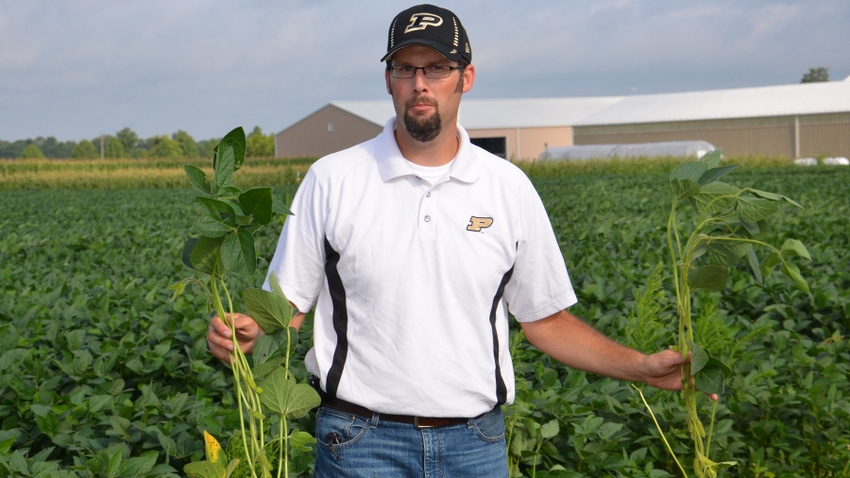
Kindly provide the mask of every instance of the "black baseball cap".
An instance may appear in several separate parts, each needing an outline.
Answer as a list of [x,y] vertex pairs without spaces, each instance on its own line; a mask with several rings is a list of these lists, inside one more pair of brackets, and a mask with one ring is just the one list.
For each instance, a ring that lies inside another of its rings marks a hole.
[[387,61],[397,51],[407,46],[414,45],[424,45],[433,49],[448,59],[457,62],[465,60],[471,64],[471,49],[467,34],[460,21],[454,13],[449,10],[429,4],[422,4],[404,10],[395,17],[389,29],[387,52],[380,61]]

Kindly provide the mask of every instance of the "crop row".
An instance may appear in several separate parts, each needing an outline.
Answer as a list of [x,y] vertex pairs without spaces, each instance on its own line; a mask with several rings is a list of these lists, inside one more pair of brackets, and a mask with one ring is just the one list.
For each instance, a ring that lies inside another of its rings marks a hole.
[[[192,291],[172,302],[168,286],[187,276],[179,256],[191,219],[191,190],[167,188],[64,190],[54,189],[5,191],[0,230],[0,475],[27,476],[182,476],[182,465],[203,457],[203,429],[227,441],[237,421],[227,370],[209,356],[204,339],[209,314],[199,293]],[[804,210],[788,210],[775,225],[776,238],[795,237],[806,244],[814,260],[802,269],[813,291],[808,295],[795,290],[783,275],[770,276],[762,287],[742,270],[734,270],[731,285],[721,294],[699,296],[697,304],[714,347],[734,369],[729,391],[720,398],[712,456],[739,462],[726,476],[850,476],[850,347],[846,338],[850,323],[850,232],[845,221],[850,213],[849,172],[839,168],[753,168],[734,172],[737,182],[787,195],[805,206]],[[659,263],[668,269],[664,230],[671,197],[664,172],[576,172],[550,167],[530,171],[550,214],[580,300],[574,311],[617,340],[633,342],[635,306]],[[512,456],[524,476],[676,476],[676,469],[636,392],[628,385],[555,365],[525,343],[517,329],[513,345],[518,376],[518,401],[507,410]],[[681,408],[675,393],[644,390],[677,455],[689,456]],[[274,231],[258,237],[260,269],[264,270],[276,240]],[[673,310],[660,312],[670,319],[671,329],[657,331],[657,349],[673,344]],[[297,473],[309,474],[310,457],[296,457]],[[230,289],[257,285],[258,279],[245,277]],[[291,197],[295,185],[275,190],[282,197]],[[309,347],[309,328],[304,328],[301,347]],[[309,430],[309,417],[298,425]]]

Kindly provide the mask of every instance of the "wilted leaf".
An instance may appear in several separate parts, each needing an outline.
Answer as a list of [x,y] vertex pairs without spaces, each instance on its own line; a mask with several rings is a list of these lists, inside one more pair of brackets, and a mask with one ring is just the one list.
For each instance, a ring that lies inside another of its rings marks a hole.
[[709,239],[705,242],[710,256],[712,260],[724,266],[733,266],[752,249],[752,245],[747,242],[737,240]]
[[757,196],[761,198],[767,199],[773,201],[784,201],[797,207],[802,209],[803,208],[800,204],[793,200],[783,195],[775,193],[757,190],[751,188],[747,188],[748,191]]
[[782,244],[781,251],[784,256],[794,256],[802,258],[808,261],[812,260],[810,255],[807,249],[804,244],[800,241],[795,239],[788,239]]
[[766,218],[778,212],[779,208],[775,202],[770,200],[756,197],[739,197],[737,209],[739,215],[742,221],[751,222],[757,222]]
[[799,268],[794,264],[787,262],[783,261],[781,271],[794,282],[796,286],[804,292],[809,294],[810,290],[807,283],[800,272]]
[[693,290],[697,290],[720,291],[725,288],[729,278],[730,273],[728,268],[713,264],[700,267],[688,274],[688,286]]

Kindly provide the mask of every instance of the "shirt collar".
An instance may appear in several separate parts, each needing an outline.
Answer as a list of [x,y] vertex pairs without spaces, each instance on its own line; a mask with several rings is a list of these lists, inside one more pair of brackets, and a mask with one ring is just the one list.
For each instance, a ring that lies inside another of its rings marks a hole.
[[[407,165],[395,139],[396,117],[392,117],[387,122],[382,132],[377,139],[375,155],[382,180],[386,182],[399,177],[413,174]],[[473,146],[465,129],[457,124],[457,133],[459,140],[459,148],[449,173],[450,178],[469,183],[475,182],[479,178],[478,167],[478,157],[471,152]]]

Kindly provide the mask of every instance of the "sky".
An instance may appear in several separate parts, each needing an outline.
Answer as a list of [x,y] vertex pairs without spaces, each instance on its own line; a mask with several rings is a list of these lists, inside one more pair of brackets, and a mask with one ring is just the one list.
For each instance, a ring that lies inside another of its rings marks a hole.
[[[415,2],[361,0],[0,0],[0,140],[11,141],[52,136],[61,141],[78,141],[116,133],[127,126],[143,139],[185,130],[196,140],[219,138],[237,126],[275,134],[332,101],[389,99],[383,78],[388,26],[395,15]],[[455,11],[469,34],[477,77],[468,99],[617,96],[755,87],[798,83],[810,68],[827,67],[832,81],[850,78],[850,0],[597,0],[446,0],[437,4]]]

